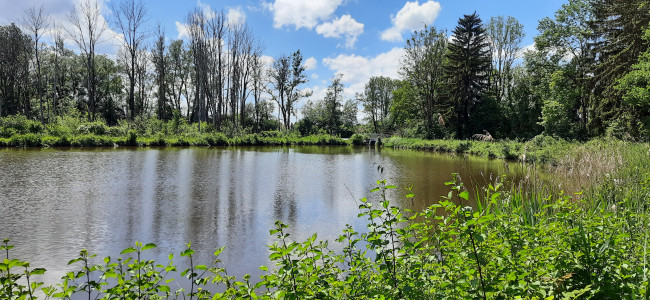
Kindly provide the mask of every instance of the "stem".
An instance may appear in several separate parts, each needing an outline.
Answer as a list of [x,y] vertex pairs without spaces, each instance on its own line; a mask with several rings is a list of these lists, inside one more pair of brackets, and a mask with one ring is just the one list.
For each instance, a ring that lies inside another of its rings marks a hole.
[[88,262],[88,258],[86,257],[84,257],[84,261],[86,274],[87,279],[88,295],[88,299],[90,300],[91,298],[91,290],[89,273]]
[[193,277],[194,271],[192,255],[191,254],[189,255],[190,259],[190,272],[191,272],[190,276],[191,280],[191,284],[190,299],[194,298],[193,297],[194,291],[193,293],[194,287],[194,281]]
[[486,297],[484,281],[483,281],[481,265],[478,256],[477,249],[476,245],[474,241],[473,234],[471,227],[468,227],[469,231],[470,239],[472,244],[473,250],[477,264],[479,274],[479,278],[480,280],[483,293],[483,299],[487,299]]
[[[141,267],[138,267],[138,282],[137,280],[138,286],[138,299],[141,299]],[[137,264],[141,264],[140,257],[141,252],[139,248],[137,252],[138,259]]]
[[25,267],[25,272],[27,284],[28,292],[30,299],[33,299],[33,293],[31,289],[30,280],[29,280],[30,278],[29,271],[27,267]]
[[[294,294],[294,296],[298,297],[297,292],[297,286],[294,274],[294,270],[290,255],[288,254],[287,253],[285,260],[288,261],[291,265],[290,274],[292,281],[292,287]],[[284,249],[288,248],[287,247],[282,227],[280,225],[280,233],[282,237],[282,240]]]

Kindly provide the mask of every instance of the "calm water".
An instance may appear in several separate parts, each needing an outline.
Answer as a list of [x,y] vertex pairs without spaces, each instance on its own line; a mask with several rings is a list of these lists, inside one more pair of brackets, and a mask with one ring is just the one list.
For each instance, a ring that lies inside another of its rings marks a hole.
[[[207,263],[216,247],[227,246],[221,256],[230,275],[259,274],[258,267],[269,264],[267,245],[274,241],[268,233],[277,219],[291,225],[289,231],[296,239],[303,239],[316,232],[319,238],[333,241],[348,223],[362,231],[366,224],[357,218],[358,211],[355,199],[368,196],[368,192],[381,177],[401,187],[412,186],[416,196],[414,203],[396,202],[415,209],[435,203],[450,190],[443,183],[449,180],[452,172],[459,172],[466,183],[481,185],[491,175],[506,174],[504,161],[407,151],[384,150],[380,152],[363,148],[331,147],[254,148],[103,149],[95,150],[34,150],[0,149],[0,239],[9,238],[16,247],[11,252],[12,257],[30,261],[33,267],[43,267],[48,270],[43,280],[49,284],[55,283],[66,272],[75,270],[66,263],[85,248],[101,257],[119,255],[120,251],[138,241],[158,244],[144,257],[166,263],[168,253],[176,253],[176,264],[185,267],[185,261],[178,254],[190,240],[200,263]],[[398,199],[406,193],[401,189],[393,196]],[[383,167],[383,173],[378,172],[378,166]]]

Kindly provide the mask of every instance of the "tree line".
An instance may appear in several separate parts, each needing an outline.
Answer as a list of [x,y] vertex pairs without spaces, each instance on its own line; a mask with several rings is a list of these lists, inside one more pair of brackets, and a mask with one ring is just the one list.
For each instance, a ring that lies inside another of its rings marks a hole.
[[[245,23],[229,22],[225,13],[208,11],[197,8],[186,16],[188,35],[186,39],[169,40],[159,24],[155,30],[147,27],[147,9],[140,0],[125,0],[112,3],[113,18],[108,23],[103,21],[101,8],[96,0],[85,0],[68,13],[66,26],[51,21],[42,6],[28,9],[20,23],[0,26],[0,117],[19,114],[47,123],[59,116],[74,114],[86,118],[90,121],[101,120],[112,126],[121,120],[133,121],[139,118],[155,117],[162,120],[181,118],[200,124],[207,124],[218,130],[223,126],[258,131],[292,126],[291,115],[296,116],[295,102],[309,94],[302,88],[307,83],[302,55],[299,50],[276,58],[271,66],[267,66],[263,56],[264,46]],[[115,58],[95,52],[97,45],[107,38],[108,24],[123,37],[122,45]],[[51,36],[52,44],[42,43],[45,32]],[[281,112],[281,118],[273,117],[275,104]]]
[[[399,79],[380,76],[372,77],[354,99],[344,99],[340,73],[333,78],[324,98],[307,102],[302,109],[302,118],[297,121],[297,101],[310,95],[301,50],[274,58],[270,64],[263,58],[264,45],[245,24],[229,22],[224,12],[207,12],[198,8],[186,15],[187,39],[169,40],[160,25],[154,30],[146,27],[148,18],[146,9],[140,0],[113,1],[111,27],[123,37],[122,46],[115,59],[96,53],[96,46],[106,36],[107,28],[96,0],[86,0],[75,7],[68,15],[66,26],[50,21],[42,6],[28,9],[20,23],[0,26],[0,116],[20,114],[47,124],[59,116],[73,114],[112,125],[122,120],[130,122],[151,116],[162,120],[181,119],[215,129],[254,132],[279,128],[294,129],[303,134],[323,132],[345,136],[358,132],[379,132],[426,138],[497,138],[526,139],[542,134],[574,139],[606,135],[644,141],[650,134],[650,57],[649,46],[650,0],[568,0],[553,16],[540,19],[534,49],[523,49],[524,28],[515,17],[497,16],[484,23],[477,13],[464,15],[450,33],[429,25],[413,33],[405,43]],[[367,123],[359,125],[356,118],[358,104],[364,111]],[[46,32],[52,40],[51,44],[42,43]]]
[[630,139],[647,140],[650,135],[650,55],[649,46],[650,0],[569,0],[551,17],[540,20],[538,27],[540,34],[534,37],[535,48],[524,51],[521,44],[524,36],[523,26],[513,17],[492,17],[486,25],[476,13],[463,16],[451,34],[429,26],[412,34],[406,43],[401,70],[402,80],[379,77],[371,78],[358,98],[363,104],[371,130],[377,132],[399,132],[404,135],[432,138],[454,137],[459,138],[504,138],[527,139],[542,133],[565,138],[578,139],[606,135]]

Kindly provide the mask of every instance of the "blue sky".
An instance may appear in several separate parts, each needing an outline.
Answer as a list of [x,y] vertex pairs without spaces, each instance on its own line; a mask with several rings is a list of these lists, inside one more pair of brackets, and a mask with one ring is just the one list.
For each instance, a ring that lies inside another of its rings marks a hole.
[[[222,10],[234,20],[245,21],[265,46],[265,55],[271,58],[300,49],[308,68],[309,86],[314,92],[313,100],[321,98],[332,77],[339,73],[343,74],[342,81],[346,87],[345,98],[352,98],[356,92],[360,92],[370,76],[384,75],[397,78],[400,59],[404,42],[414,30],[420,29],[425,23],[450,33],[463,15],[476,11],[486,24],[492,16],[513,16],[523,24],[526,35],[521,47],[529,47],[533,42],[538,22],[543,17],[552,17],[554,13],[567,0],[448,0],[426,1],[364,0],[186,0],[143,0],[148,12],[148,25],[152,30],[157,23],[161,24],[170,38],[182,37],[182,29],[188,14],[195,8],[217,11]],[[46,10],[54,20],[65,21],[65,15],[75,3],[83,0],[0,0],[0,23],[4,24],[21,19],[25,9],[31,6],[44,4]],[[112,55],[119,46],[119,38],[107,38],[99,50]],[[117,0],[99,0],[103,7],[103,14],[110,24],[112,16],[109,5]]]

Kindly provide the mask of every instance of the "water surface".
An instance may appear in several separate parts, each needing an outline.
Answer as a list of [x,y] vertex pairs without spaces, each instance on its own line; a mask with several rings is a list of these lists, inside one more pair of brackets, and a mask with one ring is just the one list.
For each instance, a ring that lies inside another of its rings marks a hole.
[[[166,263],[168,253],[176,253],[176,263],[185,267],[185,260],[178,255],[190,241],[200,263],[208,263],[216,247],[227,246],[221,257],[230,275],[260,274],[259,267],[268,264],[268,245],[274,241],[268,233],[277,219],[289,224],[292,237],[301,240],[317,232],[319,239],[335,240],[348,223],[362,231],[366,224],[358,218],[357,198],[365,197],[380,178],[402,187],[412,186],[416,196],[414,202],[395,201],[400,205],[418,209],[437,202],[450,189],[443,184],[457,171],[468,185],[483,185],[490,177],[507,172],[503,161],[463,156],[420,152],[343,147],[258,147],[214,148],[94,149],[44,150],[0,149],[0,239],[9,238],[16,247],[11,252],[12,257],[30,261],[33,267],[43,267],[48,270],[43,280],[50,284],[56,283],[61,276],[75,268],[66,264],[84,248],[100,257],[118,256],[120,251],[138,241],[158,244],[144,257]],[[406,192],[400,188],[391,197],[399,201]]]

